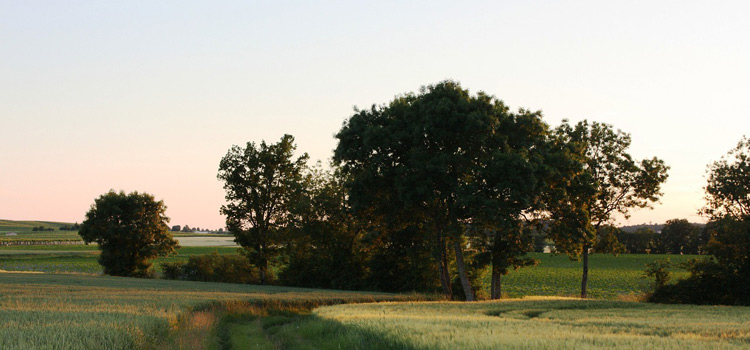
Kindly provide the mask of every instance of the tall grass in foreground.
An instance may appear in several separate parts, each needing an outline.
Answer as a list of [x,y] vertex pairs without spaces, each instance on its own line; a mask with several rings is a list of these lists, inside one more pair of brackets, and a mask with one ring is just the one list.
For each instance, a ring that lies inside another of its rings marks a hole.
[[304,303],[310,307],[337,303],[391,300],[404,300],[410,297],[375,293],[363,293],[306,289],[176,281],[152,280],[94,276],[0,273],[0,349],[112,349],[161,348],[168,347],[182,331],[181,327],[201,329],[213,326],[211,308],[229,305]]
[[[453,302],[389,303],[327,306],[318,309],[313,313],[322,320],[339,322],[342,328],[363,330],[372,334],[379,334],[380,338],[399,342],[409,349],[647,349],[746,349],[750,347],[750,307],[666,305],[648,304],[626,302],[565,299],[537,299],[494,302],[460,303]],[[318,328],[317,322],[310,321],[299,326],[301,333]]]

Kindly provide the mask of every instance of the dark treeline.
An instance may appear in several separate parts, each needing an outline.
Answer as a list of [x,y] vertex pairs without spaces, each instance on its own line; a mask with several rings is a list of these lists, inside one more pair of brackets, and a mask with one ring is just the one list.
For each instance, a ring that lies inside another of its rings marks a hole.
[[697,234],[699,241],[705,242],[703,249],[709,256],[703,259],[694,259],[684,266],[690,273],[690,277],[680,280],[673,284],[668,284],[670,276],[666,269],[671,265],[669,261],[653,264],[650,268],[649,274],[656,277],[655,291],[651,297],[651,301],[673,303],[716,304],[725,304],[750,305],[750,290],[746,287],[750,279],[750,140],[744,138],[720,160],[709,165],[707,174],[706,197],[706,205],[700,212],[709,218],[708,224]]
[[695,225],[683,219],[671,219],[663,225],[617,228],[612,225],[616,214],[627,218],[632,209],[649,208],[661,195],[660,186],[666,181],[668,168],[658,157],[636,161],[627,153],[631,136],[606,124],[584,121],[572,125],[565,121],[554,129],[543,122],[541,113],[525,110],[511,111],[502,101],[481,92],[474,96],[449,80],[397,97],[387,104],[355,111],[336,135],[338,142],[330,167],[309,167],[307,153],[295,157],[294,137],[285,134],[279,142],[233,146],[220,162],[218,177],[224,184],[227,202],[221,209],[229,230],[241,246],[245,258],[191,257],[189,263],[165,266],[171,278],[223,281],[236,281],[239,270],[244,283],[274,283],[308,287],[402,292],[407,291],[438,292],[451,299],[476,300],[481,271],[491,269],[490,299],[502,296],[502,277],[512,270],[537,263],[526,252],[543,251],[549,241],[554,251],[582,261],[581,297],[587,297],[588,259],[591,253],[703,254],[707,257],[686,264],[691,277],[669,284],[669,261],[651,263],[646,272],[657,279],[651,301],[703,303],[750,304],[750,294],[745,286],[750,277],[750,142],[745,139],[725,157],[709,166],[706,205],[700,212],[710,219],[708,225]]
[[78,224],[77,222],[71,225],[66,224],[59,227],[59,230],[64,231],[78,231],[80,228],[80,224]]
[[196,227],[192,228],[188,225],[180,226],[182,225],[174,225],[170,227],[170,231],[175,232],[192,233],[197,232],[220,233],[224,233],[224,229],[222,228],[217,229],[219,230],[213,230],[205,228]]
[[387,104],[356,111],[336,135],[338,142],[330,168],[307,166],[307,153],[294,158],[294,138],[286,134],[277,144],[247,142],[246,147],[233,146],[220,162],[218,178],[224,183],[227,203],[220,210],[227,218],[227,225],[257,273],[258,283],[277,283],[310,287],[371,290],[441,292],[446,298],[475,300],[480,270],[491,268],[490,298],[501,297],[501,278],[511,270],[537,263],[525,253],[543,249],[546,238],[552,241],[558,251],[583,260],[582,297],[586,296],[589,254],[602,239],[598,234],[611,224],[615,213],[627,216],[631,209],[648,207],[661,196],[660,186],[666,179],[667,166],[657,158],[635,161],[627,152],[631,136],[605,124],[583,121],[573,125],[566,121],[553,129],[543,122],[541,112],[525,110],[511,111],[502,101],[481,92],[474,96],[454,82],[446,81],[395,98]]
[[672,219],[662,225],[658,225],[661,231],[657,232],[647,225],[633,230],[626,228],[618,228],[610,226],[605,227],[599,234],[599,238],[594,251],[604,253],[663,254],[704,254],[710,237],[710,228],[703,224],[690,223],[685,219]]

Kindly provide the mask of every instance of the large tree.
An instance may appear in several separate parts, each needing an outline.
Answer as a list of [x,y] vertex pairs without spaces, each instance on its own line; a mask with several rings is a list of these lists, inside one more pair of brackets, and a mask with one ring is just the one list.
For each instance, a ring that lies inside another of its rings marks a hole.
[[698,225],[690,223],[685,219],[672,219],[667,221],[658,236],[657,243],[657,249],[659,253],[676,254],[697,254],[700,246],[707,242],[701,242],[701,229]]
[[294,138],[290,135],[284,135],[278,143],[268,145],[264,140],[258,145],[249,141],[245,148],[234,145],[222,159],[219,166],[218,179],[224,182],[226,204],[221,207],[221,213],[225,215],[227,228],[235,237],[235,241],[242,246],[251,263],[259,269],[260,284],[265,284],[268,277],[269,260],[276,256],[284,241],[282,237],[292,218],[291,207],[301,197],[303,173],[308,157],[306,153],[294,159]]
[[102,251],[98,262],[103,265],[105,274],[120,276],[147,277],[152,275],[151,264],[150,260],[156,257],[173,253],[178,246],[177,242],[172,238],[167,225],[169,218],[165,216],[166,207],[162,201],[156,201],[151,194],[134,192],[129,194],[111,191],[95,199],[94,203],[86,214],[86,218],[82,224],[79,233],[86,243],[96,242]]
[[325,169],[319,164],[306,173],[304,184],[305,190],[303,196],[295,204],[295,223],[287,249],[288,264],[281,274],[281,280],[295,286],[336,289],[362,289],[365,273],[365,258],[370,247],[362,242],[367,232],[348,207],[346,199],[347,195],[343,184],[345,180],[340,171],[336,169]]
[[689,265],[690,277],[679,281],[675,284],[662,286],[656,289],[651,301],[684,303],[750,305],[750,290],[746,287],[750,277],[750,140],[743,137],[736,147],[731,150],[719,160],[709,165],[707,173],[708,180],[705,189],[706,204],[700,212],[710,218],[705,230],[709,237],[704,251],[712,256],[699,261],[695,260]]
[[708,182],[705,188],[706,194],[706,206],[700,211],[711,219],[728,217],[739,219],[750,217],[750,140],[744,136],[737,145],[718,161],[708,166]]
[[609,125],[596,122],[590,123],[584,120],[573,126],[564,121],[555,131],[555,142],[569,145],[571,159],[578,159],[578,170],[565,177],[550,189],[547,201],[549,212],[553,221],[550,227],[550,236],[555,241],[556,249],[576,259],[582,256],[583,268],[581,287],[581,297],[586,299],[589,263],[589,251],[597,241],[597,234],[603,226],[612,223],[615,213],[627,217],[632,209],[650,207],[661,195],[660,188],[667,178],[668,167],[658,158],[645,159],[639,162],[635,161],[627,151],[631,142],[630,135],[619,130],[615,130]]
[[706,204],[702,211],[711,221],[710,229],[711,235],[706,247],[706,251],[713,256],[718,264],[715,269],[722,271],[725,279],[734,283],[736,290],[731,291],[737,301],[745,305],[750,304],[750,292],[747,291],[746,284],[750,277],[750,140],[743,137],[737,145],[718,161],[711,164],[708,169],[708,180],[705,188],[706,194]]
[[[411,93],[399,96],[386,105],[359,111],[348,120],[337,135],[339,142],[334,159],[351,178],[349,189],[354,209],[363,210],[402,230],[418,228],[429,233],[443,291],[447,295],[451,295],[448,246],[452,246],[461,286],[467,300],[474,300],[474,295],[464,259],[467,231],[481,229],[492,234],[496,251],[516,246],[518,233],[509,234],[505,229],[515,230],[521,213],[530,207],[538,190],[537,169],[539,159],[534,150],[538,140],[543,139],[547,127],[540,119],[540,114],[524,111],[513,113],[499,100],[481,92],[473,97],[456,82],[446,81],[422,88],[418,94]],[[524,249],[511,255],[523,254]]]

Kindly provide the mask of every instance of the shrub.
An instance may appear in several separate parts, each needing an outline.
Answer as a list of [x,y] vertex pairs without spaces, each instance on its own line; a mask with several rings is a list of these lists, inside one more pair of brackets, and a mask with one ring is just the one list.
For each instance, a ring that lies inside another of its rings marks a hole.
[[668,259],[659,260],[648,263],[646,265],[645,277],[653,277],[655,280],[653,286],[654,290],[661,288],[667,285],[667,284],[671,278],[671,273],[667,269],[672,266],[671,260],[667,258]]
[[257,284],[259,280],[257,271],[251,265],[246,257],[239,255],[219,255],[216,251],[210,254],[194,256],[189,257],[188,262],[184,263],[178,262],[161,264],[164,278],[169,279],[174,279],[196,281],[218,282],[248,284]]

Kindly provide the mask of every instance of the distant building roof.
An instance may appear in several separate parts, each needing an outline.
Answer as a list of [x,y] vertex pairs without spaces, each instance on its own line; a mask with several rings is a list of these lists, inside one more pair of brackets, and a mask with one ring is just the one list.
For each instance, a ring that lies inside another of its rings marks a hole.
[[17,236],[17,233],[13,232],[9,232],[11,233],[7,233],[6,236]]

